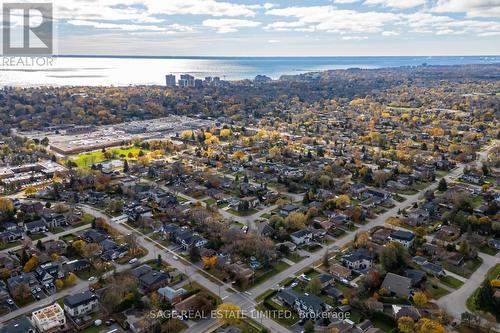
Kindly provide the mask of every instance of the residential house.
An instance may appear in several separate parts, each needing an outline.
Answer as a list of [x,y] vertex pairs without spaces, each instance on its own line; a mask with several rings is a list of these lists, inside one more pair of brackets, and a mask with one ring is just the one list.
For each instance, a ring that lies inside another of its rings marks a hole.
[[306,293],[299,295],[295,301],[294,308],[296,310],[300,317],[305,318],[317,318],[323,313],[327,310],[327,306],[321,298],[315,295]]
[[472,183],[472,184],[481,185],[484,183],[484,178],[482,175],[470,173],[471,172],[465,172],[460,178],[461,180]]
[[337,279],[344,282],[344,281],[347,282],[350,278],[352,274],[351,269],[348,268],[336,263],[332,264],[331,263],[329,270],[332,275]]
[[27,234],[32,234],[43,233],[48,232],[48,227],[46,223],[42,220],[38,220],[36,221],[28,222],[24,224],[24,227]]
[[23,230],[16,225],[15,227],[11,227],[0,233],[0,241],[4,243],[11,243],[16,241],[21,240],[24,238],[23,234]]
[[319,275],[319,279],[323,288],[325,288],[329,286],[334,283],[334,276],[330,274],[326,273],[323,273]]
[[147,293],[155,291],[162,287],[165,287],[171,281],[171,277],[167,272],[161,271],[152,270],[150,272],[140,276],[139,279],[139,283],[142,289]]
[[298,246],[308,244],[312,241],[313,235],[313,234],[310,230],[306,229],[302,229],[297,231],[290,234],[290,236],[293,242]]
[[89,230],[84,231],[81,236],[82,239],[89,243],[98,243],[106,239],[109,236],[103,231],[93,229],[89,229]]
[[398,305],[392,305],[392,316],[397,320],[402,317],[409,317],[413,319],[414,321],[418,321],[421,317],[421,315],[419,311],[414,306]]
[[410,232],[399,230],[395,230],[397,231],[394,231],[390,234],[389,239],[391,241],[395,241],[400,243],[406,248],[408,248],[412,246],[414,241],[414,234]]
[[42,333],[49,332],[55,332],[66,329],[66,318],[63,310],[57,302],[53,304],[33,312],[32,315],[31,320],[38,331]]
[[19,267],[20,263],[19,259],[15,256],[4,252],[0,252],[0,269],[5,269],[12,270],[17,267]]
[[500,250],[500,240],[495,239],[491,239],[488,241],[488,245],[493,248],[499,250]]
[[165,299],[169,301],[170,304],[174,304],[182,299],[182,297],[186,292],[186,290],[182,288],[174,289],[168,286],[164,287],[157,290],[157,293]]
[[384,289],[397,296],[401,298],[405,298],[410,296],[411,288],[411,281],[409,278],[402,276],[389,272],[386,276],[381,286]]
[[77,272],[90,268],[90,262],[86,259],[74,259],[76,260],[69,261],[65,263],[62,265],[62,269],[64,272],[66,274],[70,272]]
[[289,307],[293,307],[297,298],[298,298],[298,294],[291,288],[284,288],[282,289],[281,289],[277,292],[275,297],[280,303]]
[[275,232],[275,231],[270,225],[268,222],[263,222],[259,224],[258,224],[257,228],[260,235],[268,237],[272,236]]
[[298,211],[300,207],[296,205],[290,204],[286,204],[282,206],[281,205],[279,212],[279,214],[285,217],[287,217],[290,213]]
[[18,285],[23,284],[24,284],[30,287],[38,285],[38,281],[35,276],[35,272],[23,272],[18,275],[14,276],[13,276],[7,279],[7,284],[9,291],[11,291],[15,289]]
[[98,299],[96,295],[88,290],[86,291],[71,295],[65,298],[63,302],[64,304],[64,309],[71,317],[76,318],[82,317],[94,312],[98,309]]
[[422,265],[421,266],[422,270],[431,275],[438,276],[446,276],[446,273],[441,266],[433,263],[427,262]]
[[344,265],[351,269],[358,270],[364,270],[371,267],[373,263],[374,257],[373,253],[367,249],[362,248],[349,252],[341,257],[341,261]]
[[41,217],[42,221],[46,224],[49,229],[52,229],[63,226],[67,226],[68,224],[66,217],[62,214],[59,214],[48,211],[47,211],[43,213]]
[[411,285],[414,287],[421,285],[426,279],[426,274],[424,271],[415,269],[408,269],[404,271],[404,276],[410,279],[411,281]]
[[26,317],[25,316],[21,316],[8,322],[1,328],[0,329],[0,333],[34,333],[36,332],[35,327],[34,327],[32,322]]

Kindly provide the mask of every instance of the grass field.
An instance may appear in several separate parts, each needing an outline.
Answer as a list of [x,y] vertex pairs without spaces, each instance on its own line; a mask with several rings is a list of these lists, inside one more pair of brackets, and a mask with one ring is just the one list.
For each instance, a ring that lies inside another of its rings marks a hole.
[[463,284],[463,282],[449,275],[448,276],[441,278],[440,279],[442,283],[449,287],[456,289],[460,288]]
[[[78,166],[76,167],[84,169],[89,168],[94,164],[100,163],[108,159],[102,151],[93,151],[95,152],[83,153],[74,158],[73,161]],[[141,150],[145,153],[147,153],[147,150],[135,147],[130,147],[126,148],[112,148],[107,150],[108,153],[116,159],[119,159],[123,157],[129,158],[129,154],[133,155],[133,158],[137,158],[139,153]]]

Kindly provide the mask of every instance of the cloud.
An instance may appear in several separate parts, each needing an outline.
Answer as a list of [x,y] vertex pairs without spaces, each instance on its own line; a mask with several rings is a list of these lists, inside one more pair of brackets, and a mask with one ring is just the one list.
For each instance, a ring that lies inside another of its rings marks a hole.
[[500,17],[500,0],[438,0],[435,6],[431,10],[438,13],[465,13],[469,17]]
[[[268,9],[273,8],[273,4],[269,3],[253,5],[238,4],[227,1],[209,0],[166,0],[162,1],[154,0],[105,0],[101,1],[89,0],[67,0],[59,2],[55,5],[57,18],[65,20],[116,21],[132,21],[137,24],[142,23],[156,23],[165,21],[160,16],[189,15],[206,15],[215,17],[219,17],[223,16],[232,17],[242,16],[247,17],[255,17],[257,9]],[[140,2],[140,6],[136,5]]]
[[369,38],[365,36],[364,36],[344,36],[343,35],[342,40],[365,40]]
[[292,7],[277,9],[272,9],[266,12],[267,15],[292,18],[297,19],[294,21],[277,21],[266,26],[265,29],[283,31],[305,29],[338,33],[347,33],[351,32],[360,33],[372,33],[381,32],[386,24],[394,23],[399,20],[399,16],[393,13],[379,12],[369,11],[371,12],[360,12],[352,10],[341,10],[331,6],[314,6],[310,7]]
[[234,19],[208,19],[202,22],[203,26],[217,29],[217,33],[226,33],[237,32],[241,28],[246,28],[257,27],[262,23],[255,21],[250,20]]
[[114,30],[135,31],[165,31],[167,28],[157,26],[149,25],[122,24],[109,23],[92,21],[82,20],[70,20],[66,23],[76,26],[87,26],[92,27],[98,29],[110,29]]
[[383,31],[382,34],[384,36],[396,36],[400,35],[400,33],[396,31]]
[[268,43],[279,43],[282,41],[274,39],[270,39],[269,41],[268,39]]
[[355,3],[361,1],[359,0],[334,0],[333,2],[336,4],[350,4]]
[[426,4],[427,0],[367,0],[363,4],[370,5],[382,5],[382,6],[395,8],[402,9],[406,9],[416,7],[421,5]]

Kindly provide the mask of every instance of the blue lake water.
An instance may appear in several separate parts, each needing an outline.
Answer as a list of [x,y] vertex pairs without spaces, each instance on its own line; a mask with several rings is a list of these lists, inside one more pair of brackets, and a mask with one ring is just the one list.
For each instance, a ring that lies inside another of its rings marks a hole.
[[361,68],[376,68],[420,65],[424,63],[432,65],[483,64],[500,62],[500,56],[440,56],[424,57],[420,56],[388,57],[238,57],[113,57],[91,56],[66,56],[54,58],[52,66],[16,66],[12,67],[0,66],[0,85],[18,86],[65,85],[113,85],[117,86],[132,85],[163,85],[165,81],[165,75],[187,73],[200,78],[207,76],[217,76],[229,80],[251,79],[258,75],[267,75],[276,80],[282,75],[334,69]]

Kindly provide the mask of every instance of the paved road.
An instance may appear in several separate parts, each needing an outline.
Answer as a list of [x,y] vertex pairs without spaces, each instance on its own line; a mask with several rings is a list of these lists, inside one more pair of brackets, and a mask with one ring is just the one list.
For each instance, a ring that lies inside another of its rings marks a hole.
[[[91,227],[91,224],[86,224],[75,228],[69,229],[59,233],[55,234],[50,233],[47,236],[40,239],[43,243],[61,238],[66,235],[72,234],[89,228]],[[0,252],[4,252],[15,251],[22,249],[23,245],[21,245],[23,244],[12,247],[3,249]],[[38,242],[38,240],[34,241],[32,242]],[[26,235],[25,237],[30,237]]]
[[[158,254],[162,254],[162,259],[167,262],[170,266],[176,268],[185,274],[190,282],[196,282],[224,300],[223,301],[239,305],[244,312],[249,313],[254,310],[256,302],[244,292],[240,292],[232,287],[231,285],[224,282],[206,272],[200,274],[201,269],[182,257],[176,252],[149,238],[146,240],[147,236],[136,229],[132,229],[138,236],[137,238],[140,245],[148,250],[148,258],[141,259],[141,261],[156,258]],[[120,232],[124,234],[131,233],[130,229],[121,224],[112,222],[110,218],[102,212],[90,206],[80,205],[81,209],[85,212],[104,219]],[[190,327],[186,332],[208,332],[212,328],[216,328],[220,326],[214,318],[210,320],[203,320]],[[273,331],[285,333],[289,331],[268,318],[263,318],[262,323]],[[210,280],[204,275],[210,275]],[[173,259],[175,255],[178,259]]]
[[[466,301],[482,283],[486,277],[491,267],[500,263],[500,252],[495,256],[479,253],[479,255],[483,261],[481,265],[465,282],[461,287],[442,297],[438,300],[436,302],[439,306],[449,314],[458,319],[460,319],[462,313],[469,312],[466,306]],[[497,324],[497,328],[500,328],[500,324]]]
[[[88,290],[90,282],[80,279],[75,286],[64,289],[44,299],[35,302],[4,315],[0,319],[1,322],[4,323],[12,319],[25,314],[29,314],[34,311],[54,303],[57,300],[65,297],[71,295]],[[128,270],[132,268],[132,265],[128,264],[122,265],[115,264],[115,269],[111,271],[106,272],[103,276],[104,278],[111,275],[115,272],[120,272]],[[152,259],[152,257],[145,260]]]

